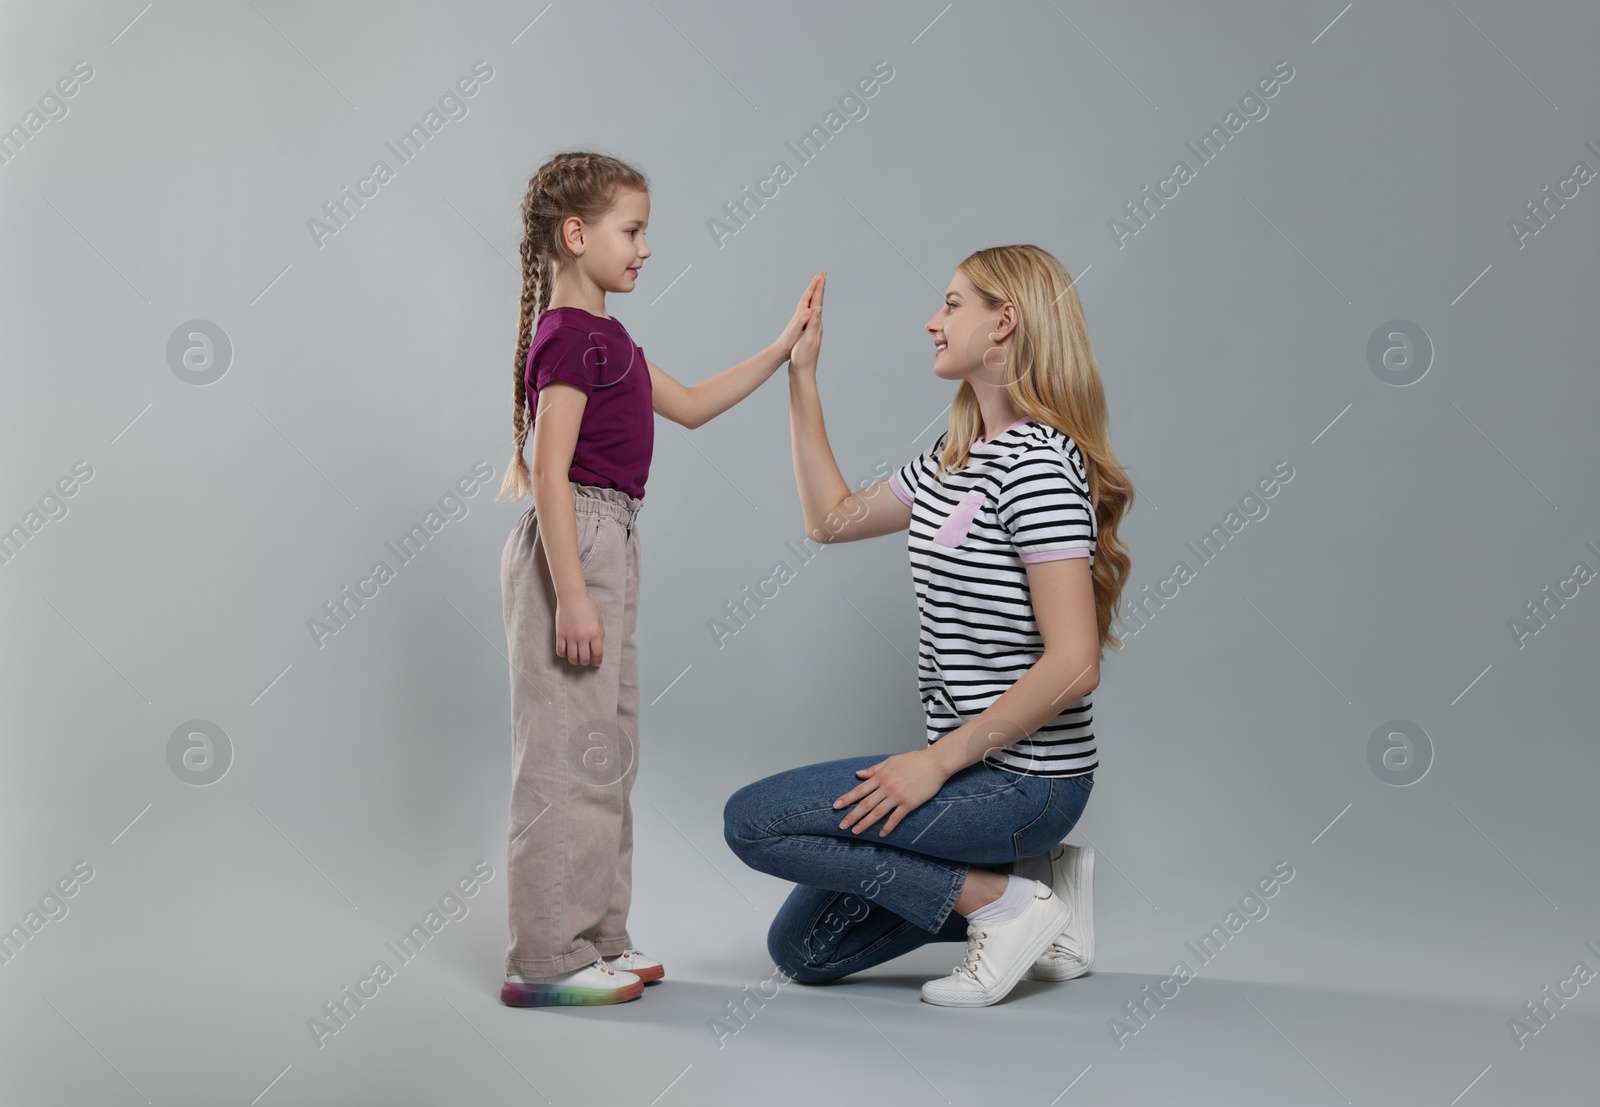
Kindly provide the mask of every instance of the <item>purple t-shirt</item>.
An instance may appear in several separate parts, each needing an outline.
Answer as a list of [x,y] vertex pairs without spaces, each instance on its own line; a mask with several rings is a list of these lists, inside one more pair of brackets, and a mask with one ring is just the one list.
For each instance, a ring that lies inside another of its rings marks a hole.
[[572,305],[546,309],[538,318],[524,375],[531,415],[537,412],[539,390],[552,381],[573,384],[588,395],[569,473],[570,481],[615,489],[642,500],[653,451],[653,405],[650,373],[643,352],[616,317],[604,318]]

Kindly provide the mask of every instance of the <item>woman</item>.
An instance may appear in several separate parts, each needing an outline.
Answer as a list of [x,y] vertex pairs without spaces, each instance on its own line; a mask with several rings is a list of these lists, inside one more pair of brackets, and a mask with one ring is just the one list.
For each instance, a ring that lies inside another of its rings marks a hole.
[[1092,851],[1057,845],[1082,815],[1098,764],[1090,702],[1104,646],[1121,647],[1109,624],[1131,563],[1115,532],[1133,494],[1110,448],[1103,391],[1076,293],[1060,261],[1037,247],[1020,244],[977,251],[959,265],[937,314],[925,325],[935,344],[934,373],[960,383],[947,428],[929,450],[859,493],[850,494],[827,441],[815,376],[825,280],[813,288],[807,322],[789,360],[795,476],[809,535],[821,542],[854,541],[906,529],[920,618],[919,686],[926,713],[928,745],[912,752],[841,759],[779,773],[738,790],[725,806],[725,840],[747,865],[798,884],[769,929],[768,946],[778,968],[803,983],[826,983],[935,941],[967,940],[966,956],[949,976],[923,984],[922,999],[946,1006],[986,1006],[1000,1001],[1021,978],[1068,979],[1086,972],[1093,955],[1091,908]]

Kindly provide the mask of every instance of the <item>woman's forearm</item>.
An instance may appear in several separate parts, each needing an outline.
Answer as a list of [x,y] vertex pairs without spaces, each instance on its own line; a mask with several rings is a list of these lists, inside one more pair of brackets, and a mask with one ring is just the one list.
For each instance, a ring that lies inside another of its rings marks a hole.
[[1081,660],[1055,656],[1047,652],[1019,679],[978,716],[936,741],[927,751],[950,776],[1030,734],[1098,685],[1098,663],[1093,660],[1084,665]]
[[822,524],[850,494],[850,489],[837,464],[826,435],[820,398],[814,370],[799,370],[790,365],[790,386],[792,450],[797,489],[803,512],[807,536],[824,543],[831,534]]
[[690,427],[698,427],[742,401],[771,376],[786,361],[786,353],[774,347],[768,347],[735,366],[688,388],[693,416]]

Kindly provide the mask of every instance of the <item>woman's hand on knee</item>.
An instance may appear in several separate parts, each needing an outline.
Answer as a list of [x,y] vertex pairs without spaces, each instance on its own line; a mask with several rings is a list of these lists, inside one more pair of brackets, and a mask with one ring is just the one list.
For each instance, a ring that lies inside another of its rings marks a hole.
[[841,829],[851,829],[857,834],[887,816],[879,837],[886,836],[909,814],[936,795],[949,776],[927,750],[920,750],[897,754],[866,768],[857,771],[856,775],[864,778],[861,783],[839,797],[833,805],[836,809],[855,803],[840,825]]

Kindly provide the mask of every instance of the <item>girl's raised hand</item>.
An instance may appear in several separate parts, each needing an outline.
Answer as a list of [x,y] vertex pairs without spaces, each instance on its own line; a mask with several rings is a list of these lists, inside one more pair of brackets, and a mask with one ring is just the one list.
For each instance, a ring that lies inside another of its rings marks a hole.
[[817,275],[808,291],[808,300],[802,300],[807,316],[798,339],[790,351],[790,361],[793,368],[806,371],[815,370],[823,330],[822,313],[826,276],[825,271]]
[[796,311],[771,348],[779,352],[783,360],[789,360],[793,348],[800,337],[804,326],[810,316],[810,311],[814,298],[820,298],[820,284],[825,278],[825,273],[818,273],[810,282],[800,298]]

